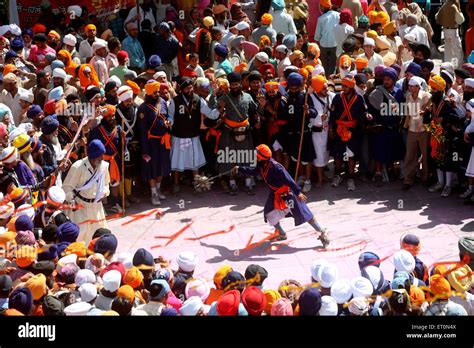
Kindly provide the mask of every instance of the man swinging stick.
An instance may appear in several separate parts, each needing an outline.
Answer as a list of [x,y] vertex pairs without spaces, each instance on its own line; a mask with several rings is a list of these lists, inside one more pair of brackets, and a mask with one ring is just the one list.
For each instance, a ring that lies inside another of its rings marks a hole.
[[329,244],[328,232],[320,226],[309,209],[306,203],[307,197],[302,193],[300,188],[283,166],[272,158],[272,153],[270,149],[267,145],[261,144],[256,148],[257,162],[257,167],[241,166],[243,167],[236,166],[232,169],[233,175],[240,174],[255,176],[260,174],[271,191],[264,208],[264,219],[280,233],[276,240],[281,241],[287,239],[287,235],[283,230],[279,222],[283,218],[291,216],[294,218],[296,227],[297,226],[307,222],[319,233],[319,239],[325,249]]

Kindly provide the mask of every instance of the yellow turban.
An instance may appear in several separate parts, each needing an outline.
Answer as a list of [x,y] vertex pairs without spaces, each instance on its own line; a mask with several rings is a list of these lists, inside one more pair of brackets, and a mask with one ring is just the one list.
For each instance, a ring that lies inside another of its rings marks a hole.
[[442,276],[438,274],[431,277],[430,278],[430,289],[433,295],[435,296],[439,299],[448,299],[451,295],[451,288],[449,282]]
[[260,49],[264,48],[266,46],[270,46],[271,44],[271,39],[266,35],[262,35],[260,39],[259,46]]
[[368,32],[367,30],[366,36],[369,38],[371,38],[375,40],[378,36],[377,32],[374,30],[369,30]]
[[142,91],[141,90],[139,86],[136,82],[129,80],[127,81],[127,85],[131,87],[132,89],[133,94],[138,94]]
[[390,20],[390,18],[387,12],[381,11],[380,10],[377,14],[376,18],[376,22],[378,22],[382,24],[382,26],[386,25]]
[[317,93],[321,92],[321,91],[326,83],[327,83],[327,79],[322,75],[317,75],[311,78],[311,86],[315,91]]
[[462,293],[468,291],[471,287],[473,281],[472,270],[468,265],[464,265],[464,266],[448,274],[448,280],[451,286],[457,291]]
[[378,12],[373,10],[368,12],[369,23],[372,24],[376,22],[377,22],[377,18]]
[[203,23],[206,28],[209,28],[215,25],[213,24],[215,23],[213,18],[209,16],[203,18]]
[[383,26],[383,29],[384,35],[388,36],[394,33],[396,29],[396,23],[395,21],[391,21],[387,23]]
[[266,13],[262,15],[261,19],[261,23],[264,25],[270,25],[272,22],[273,18],[271,14],[267,13]]
[[329,9],[333,7],[332,6],[331,0],[320,0],[320,5],[321,7]]
[[160,90],[160,83],[156,81],[151,81],[153,82],[148,83],[145,85],[145,89],[146,95],[152,95],[156,92]]
[[93,24],[89,24],[85,26],[85,31],[86,33],[91,30],[95,30],[96,31],[97,29],[95,25]]
[[87,256],[87,248],[84,242],[74,242],[70,244],[69,244],[67,248],[64,250],[64,254],[67,255],[72,254],[76,254],[79,258],[83,258]]
[[228,265],[225,265],[220,268],[217,271],[214,276],[213,280],[215,285],[217,289],[222,289],[222,281],[227,274],[232,271],[233,271],[232,267]]
[[309,76],[309,71],[305,68],[300,68],[298,71],[298,72],[302,77],[303,75],[304,81],[305,82],[306,82]]
[[304,59],[304,54],[300,50],[296,50],[292,52],[289,57],[291,63],[293,64],[294,60],[298,59],[296,58]]
[[416,286],[412,285],[411,284],[410,291],[410,298],[411,302],[418,306],[421,306],[425,300],[425,295],[423,291],[423,290]]
[[444,91],[446,87],[446,83],[444,79],[439,75],[435,75],[431,77],[430,78],[428,82],[430,87],[435,91]]
[[265,309],[265,311],[269,316],[271,313],[271,309],[274,302],[280,298],[281,298],[281,296],[279,292],[275,290],[266,290],[265,289],[264,294],[266,298],[267,302]]

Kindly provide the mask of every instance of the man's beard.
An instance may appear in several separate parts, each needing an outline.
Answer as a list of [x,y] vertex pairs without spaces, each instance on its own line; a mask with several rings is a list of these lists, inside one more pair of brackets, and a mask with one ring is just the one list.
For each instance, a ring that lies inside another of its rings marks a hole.
[[421,59],[414,57],[413,60],[414,63],[419,64],[424,60],[422,59]]
[[242,89],[243,88],[238,88],[240,89],[231,89],[230,92],[232,96],[236,97],[240,95],[241,95]]
[[22,159],[31,170],[33,170],[35,166],[35,163],[31,154],[29,151],[28,151],[23,154],[22,155]]
[[59,140],[58,136],[52,136],[50,140],[53,145],[57,145],[59,144]]
[[438,104],[442,101],[444,94],[442,91],[435,91],[437,92],[432,92],[432,102],[436,104]]

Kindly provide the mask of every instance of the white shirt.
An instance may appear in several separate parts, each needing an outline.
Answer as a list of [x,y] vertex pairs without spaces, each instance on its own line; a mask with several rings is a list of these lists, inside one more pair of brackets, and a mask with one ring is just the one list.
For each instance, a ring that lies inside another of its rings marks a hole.
[[334,29],[337,46],[336,55],[338,56],[343,52],[342,45],[344,41],[350,35],[354,33],[354,28],[348,24],[346,23],[342,23],[344,24],[340,24],[336,25],[335,29]]
[[368,61],[368,66],[373,72],[377,65],[384,65],[383,59],[379,54],[375,53],[374,53],[370,59],[364,54],[359,55],[358,57],[367,59]]
[[274,11],[273,9],[269,12],[271,13],[273,17],[272,26],[274,30],[278,33],[288,34],[291,33],[296,34],[297,32],[292,16],[287,13],[285,9],[285,11]]
[[[318,114],[316,118],[312,120],[312,125],[319,127],[323,127],[325,131],[327,131],[329,118],[328,111],[332,103],[335,93],[329,91],[327,97],[323,98],[320,96],[316,97],[314,92],[310,94],[311,98],[312,98],[313,104]],[[325,114],[327,117],[325,121],[322,120],[321,116]],[[322,100],[327,105],[323,105],[318,99],[318,98]]]
[[290,60],[289,57],[286,57],[278,63],[277,67],[278,73],[278,77],[280,78],[280,82],[284,80],[284,72],[285,68],[292,65]]
[[13,97],[11,93],[6,90],[2,90],[0,97],[0,103],[2,103],[6,105],[11,109],[12,115],[12,120],[13,124],[17,126],[18,125],[20,124],[20,117],[23,113],[23,109],[21,107],[19,103],[21,93],[25,93],[27,92],[24,88],[19,87],[17,92],[15,96]]
[[118,66],[119,65],[118,60],[116,55],[112,53],[108,53],[108,54],[106,57],[107,70],[109,71],[114,68]]
[[[141,26],[141,22],[146,19],[149,19],[151,23],[151,28],[153,31],[153,29],[156,25],[156,20],[152,9],[151,9],[144,14],[144,12],[141,6],[139,6],[139,13],[141,16],[140,26]],[[130,21],[134,21],[134,17],[135,17],[137,13],[137,9],[135,5],[134,7],[132,7],[124,23],[124,27],[126,28],[126,23]]]
[[[93,56],[93,52],[92,45],[91,46],[86,38],[85,40],[84,40],[80,43],[79,50],[79,54],[81,61],[81,63],[86,63],[86,61],[88,58]],[[96,38],[95,37],[94,42],[98,39]]]
[[136,310],[145,312],[150,316],[160,316],[163,308],[164,308],[164,304],[160,302],[152,301],[148,302],[150,303],[140,305],[136,307]]
[[109,71],[107,67],[106,59],[102,57],[96,55],[94,56],[93,56],[90,62],[90,63],[93,67],[97,73],[98,79],[104,86],[109,77]]
[[403,33],[403,37],[408,34],[412,34],[414,35],[416,39],[416,43],[423,44],[429,47],[430,47],[428,40],[428,36],[426,30],[418,25],[414,25],[414,26],[404,28]]

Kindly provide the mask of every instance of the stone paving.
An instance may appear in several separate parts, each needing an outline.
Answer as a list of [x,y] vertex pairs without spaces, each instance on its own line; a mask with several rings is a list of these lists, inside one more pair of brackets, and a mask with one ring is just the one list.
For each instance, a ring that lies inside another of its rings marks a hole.
[[[352,277],[358,275],[357,258],[362,251],[372,251],[383,257],[390,255],[399,248],[400,235],[407,232],[414,233],[420,237],[422,245],[420,257],[428,266],[437,261],[458,260],[457,240],[462,236],[474,233],[474,207],[463,203],[456,194],[444,199],[437,193],[429,193],[426,188],[417,185],[407,192],[400,191],[400,182],[387,184],[379,189],[369,183],[356,182],[357,188],[355,192],[347,192],[344,182],[339,188],[332,188],[327,184],[321,189],[313,188],[308,197],[309,206],[322,226],[329,230],[332,242],[327,252],[321,251],[321,244],[311,232],[313,228],[307,224],[295,227],[291,218],[283,220],[282,225],[289,237],[287,244],[264,242],[249,250],[244,250],[253,234],[252,244],[264,239],[272,229],[263,220],[263,207],[268,191],[260,182],[257,186],[257,194],[252,197],[241,191],[236,197],[223,194],[216,185],[213,191],[196,196],[186,187],[178,197],[168,197],[159,209],[164,215],[159,219],[153,214],[123,226],[131,217],[110,221],[109,225],[119,239],[119,251],[134,253],[137,248],[144,247],[151,251],[155,257],[160,255],[172,260],[171,268],[177,268],[175,257],[181,251],[192,250],[199,256],[199,263],[194,274],[211,280],[215,271],[224,264],[229,264],[242,273],[249,264],[259,263],[269,271],[269,277],[264,284],[266,288],[277,287],[282,279],[292,278],[304,283],[310,281],[310,265],[315,259],[324,258],[335,263],[338,267],[340,277]],[[153,208],[145,197],[142,202],[129,209],[128,214],[150,212]],[[380,264],[387,277],[393,272],[393,265],[390,258]],[[196,240],[188,240],[211,233],[227,229],[232,225],[236,226],[232,231]],[[191,226],[185,230],[174,240],[155,238],[159,236],[171,236],[191,222]],[[169,242],[169,246],[151,248],[158,245],[164,245]]]

